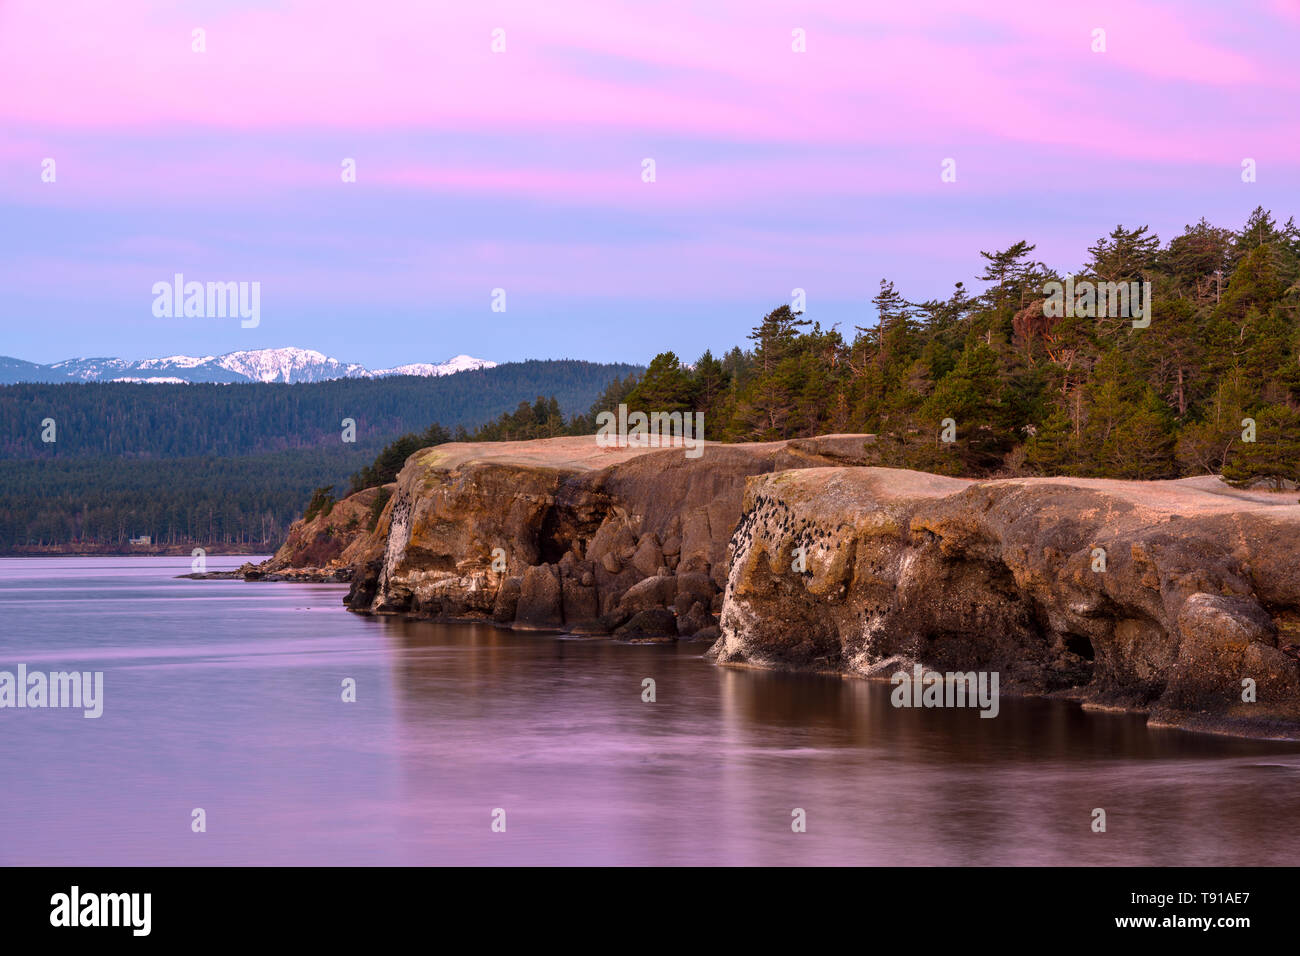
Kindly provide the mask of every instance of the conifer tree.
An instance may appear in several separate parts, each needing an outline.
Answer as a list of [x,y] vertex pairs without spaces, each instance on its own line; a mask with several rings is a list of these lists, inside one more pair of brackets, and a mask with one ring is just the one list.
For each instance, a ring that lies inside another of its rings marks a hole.
[[1279,490],[1288,482],[1293,487],[1300,482],[1300,411],[1287,405],[1271,404],[1255,412],[1255,442],[1239,442],[1222,471],[1224,478],[1235,484],[1244,484],[1259,480],[1266,480]]

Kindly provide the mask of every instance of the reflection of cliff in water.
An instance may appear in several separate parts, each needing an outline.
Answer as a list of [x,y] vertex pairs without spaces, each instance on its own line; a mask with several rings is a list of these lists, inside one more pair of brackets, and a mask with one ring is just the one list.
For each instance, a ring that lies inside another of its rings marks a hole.
[[[1146,729],[1142,716],[1088,713],[1069,702],[1004,697],[996,719],[981,719],[978,710],[893,708],[890,683],[711,666],[699,644],[635,645],[514,632],[483,626],[383,619],[383,633],[390,647],[406,796],[456,821],[447,851],[487,862],[587,861],[660,863],[1177,864],[1286,863],[1300,848],[1292,827],[1300,802],[1292,782],[1300,772],[1300,747]],[[485,842],[491,809],[507,809],[508,836]],[[808,832],[791,833],[791,811],[806,810]],[[1107,833],[1091,832],[1092,810],[1107,810]],[[655,680],[655,703],[642,701],[644,678]]]

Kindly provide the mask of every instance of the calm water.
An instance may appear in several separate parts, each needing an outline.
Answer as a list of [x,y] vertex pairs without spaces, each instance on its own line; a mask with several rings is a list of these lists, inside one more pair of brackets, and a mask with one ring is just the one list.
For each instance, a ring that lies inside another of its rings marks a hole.
[[[635,646],[351,615],[342,608],[343,586],[176,580],[189,566],[184,558],[0,559],[0,668],[104,670],[104,716],[94,721],[68,710],[0,710],[0,864],[1042,864],[1047,863],[1294,864],[1300,854],[1300,748],[1146,730],[1139,718],[1084,714],[1068,704],[1004,699],[997,720],[969,711],[894,710],[885,684],[718,669],[700,658],[705,645]],[[1089,831],[1093,807],[1107,809],[1108,833]],[[791,833],[791,809],[807,811],[808,832]],[[341,702],[341,681],[356,679],[358,702]],[[207,812],[207,833],[191,833],[191,810]],[[490,832],[493,809],[506,810],[506,833]],[[645,677],[656,680],[657,702],[640,699]],[[217,558],[208,567],[234,567],[244,558]]]

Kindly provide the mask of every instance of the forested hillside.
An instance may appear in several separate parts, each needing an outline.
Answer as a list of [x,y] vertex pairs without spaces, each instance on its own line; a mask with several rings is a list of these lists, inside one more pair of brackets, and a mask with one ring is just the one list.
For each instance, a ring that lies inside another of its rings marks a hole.
[[275,545],[301,510],[312,490],[324,483],[343,480],[374,452],[349,445],[331,449],[315,448],[253,456],[161,459],[157,460],[82,458],[0,461],[0,542],[6,551],[18,546],[64,545],[75,540],[90,545],[121,546],[134,536],[150,535],[158,545],[202,544],[206,546]]
[[[573,411],[587,408],[609,382],[630,376],[637,367],[572,361],[529,361],[437,378],[398,377],[301,384],[172,385],[116,383],[0,386],[0,552],[53,546],[124,547],[130,538],[148,534],[159,544],[275,547],[316,488],[344,484],[397,435],[433,420],[472,427],[539,395],[555,395],[554,407]],[[356,420],[356,442],[343,442],[343,418]],[[40,441],[47,417],[55,421],[54,443]]]
[[[884,279],[874,300],[880,324],[852,329],[825,328],[781,305],[752,330],[750,349],[735,348],[719,359],[707,352],[688,368],[672,353],[659,354],[636,386],[606,398],[646,410],[704,410],[711,440],[763,440],[845,431],[876,432],[881,463],[960,475],[1054,474],[1145,479],[1214,473],[1239,481],[1260,477],[1300,481],[1300,232],[1292,219],[1280,227],[1270,213],[1258,208],[1238,232],[1199,221],[1164,244],[1145,227],[1117,228],[1089,248],[1090,259],[1071,282],[1150,282],[1154,306],[1149,327],[1135,327],[1130,318],[1047,315],[1044,285],[1066,277],[1033,257],[1035,247],[1025,240],[1001,251],[981,252],[983,292],[972,292],[959,280],[948,299],[914,302]],[[941,440],[950,419],[952,442]]]
[[[539,395],[554,396],[567,414],[584,411],[612,378],[631,374],[637,367],[565,360],[512,363],[433,378],[405,376],[376,379],[346,379],[306,384],[143,384],[125,383],[23,384],[0,387],[0,458],[139,457],[233,456],[339,444],[344,417],[356,422],[356,443],[374,448],[395,435],[437,420],[449,426],[474,426]],[[42,441],[46,418],[55,421],[55,442]]]

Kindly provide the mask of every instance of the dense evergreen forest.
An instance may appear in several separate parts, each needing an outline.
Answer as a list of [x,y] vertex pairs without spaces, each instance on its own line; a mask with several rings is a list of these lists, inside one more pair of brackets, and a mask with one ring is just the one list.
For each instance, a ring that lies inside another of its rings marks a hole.
[[[1089,248],[1090,260],[1071,283],[1150,282],[1153,304],[1149,326],[1136,328],[1130,316],[1049,315],[1043,287],[1066,277],[1033,258],[1034,246],[1023,240],[1002,251],[981,252],[983,292],[973,293],[959,280],[949,299],[914,302],[884,279],[873,301],[880,322],[851,330],[826,329],[783,304],[762,319],[749,336],[750,346],[684,364],[673,351],[657,354],[644,373],[613,381],[587,414],[563,419],[554,403],[525,403],[477,431],[480,440],[505,440],[593,433],[595,413],[623,404],[644,412],[704,411],[707,439],[726,441],[772,440],[833,432],[868,432],[879,436],[872,449],[881,464],[965,476],[1063,475],[1148,479],[1219,473],[1231,481],[1300,482],[1300,229],[1258,208],[1238,232],[1199,221],[1165,244],[1146,227],[1116,228]],[[425,434],[407,434],[352,479],[351,490],[391,480],[408,453],[447,434],[436,425]]]
[[341,481],[375,452],[349,445],[330,449],[314,448],[252,456],[175,458],[158,460],[81,458],[0,461],[0,550],[12,551],[15,546],[65,545],[75,541],[90,545],[122,546],[134,536],[149,535],[158,545],[275,546],[312,492],[323,481]]
[[[1046,315],[1044,284],[1066,278],[1032,256],[1035,247],[1023,240],[1002,251],[982,252],[984,291],[972,295],[960,281],[948,299],[913,302],[883,279],[874,301],[881,321],[871,328],[825,329],[782,305],[753,329],[751,350],[734,349],[719,360],[707,353],[687,369],[670,353],[660,354],[625,397],[629,405],[664,410],[695,408],[705,411],[708,438],[754,440],[848,431],[875,432],[882,464],[968,476],[1046,474],[1145,479],[1216,473],[1237,481],[1257,477],[1300,478],[1300,232],[1292,219],[1280,227],[1268,212],[1257,208],[1238,232],[1199,221],[1165,244],[1146,227],[1116,228],[1089,248],[1090,259],[1072,282],[1150,282],[1153,306],[1149,327],[1137,328],[1130,318]],[[955,441],[943,441],[945,418],[955,424]]]
[[[847,336],[779,308],[753,330],[751,353],[734,350],[719,361],[706,354],[688,371],[661,354],[629,396],[629,403],[665,408],[694,402],[705,410],[712,438],[753,440],[835,431],[876,432],[881,463],[960,475],[1056,474],[1143,479],[1215,473],[1240,481],[1256,475],[1300,479],[1300,232],[1292,220],[1279,228],[1269,213],[1258,208],[1238,233],[1200,221],[1164,245],[1144,227],[1116,229],[1089,248],[1090,259],[1073,282],[1150,282],[1154,306],[1148,328],[1136,328],[1130,318],[1046,315],[1043,286],[1066,278],[1031,257],[1035,247],[1024,241],[998,252],[982,252],[984,291],[972,296],[960,282],[947,300],[913,303],[884,280],[875,299],[881,323]],[[956,424],[954,442],[941,441],[945,418]],[[1254,441],[1243,440],[1246,418],[1254,421]]]
[[[638,367],[564,360],[512,363],[435,378],[405,376],[374,379],[342,379],[317,383],[181,384],[93,383],[65,384],[20,384],[0,387],[0,459],[91,457],[164,458],[214,455],[235,456],[339,444],[344,417],[356,421],[356,443],[375,446],[405,431],[438,419],[449,426],[475,426],[521,401],[552,394],[567,413],[584,410],[612,377],[629,375]],[[56,442],[42,441],[45,419],[54,420]]]
[[[515,363],[438,378],[397,377],[300,384],[181,385],[116,383],[4,386],[0,395],[0,552],[55,546],[125,546],[130,538],[147,534],[160,544],[275,547],[316,487],[346,484],[394,436],[435,419],[460,426],[477,424],[531,396],[552,393],[557,411],[585,409],[610,381],[633,374],[638,367],[565,360]],[[356,442],[343,442],[343,418],[356,420]],[[41,442],[44,419],[55,420],[54,442]]]

